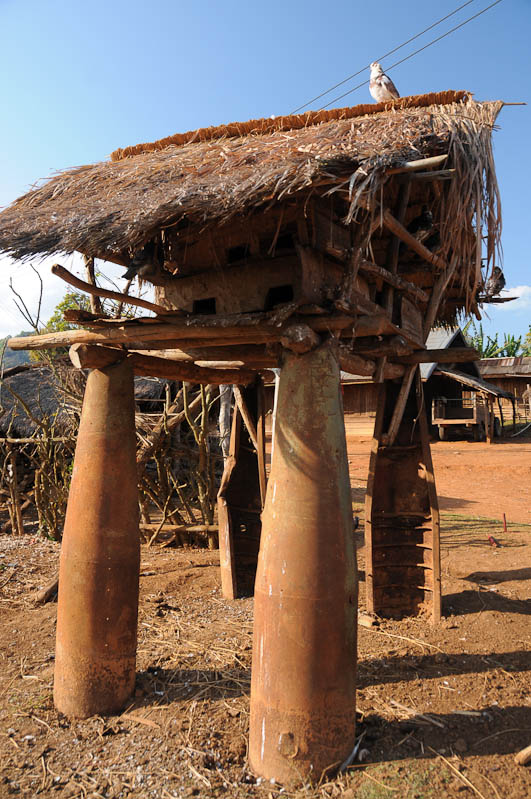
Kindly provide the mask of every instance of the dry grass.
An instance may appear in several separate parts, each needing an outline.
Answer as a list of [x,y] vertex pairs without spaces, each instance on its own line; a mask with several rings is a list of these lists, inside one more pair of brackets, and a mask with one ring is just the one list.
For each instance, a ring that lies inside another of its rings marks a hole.
[[422,107],[460,102],[470,98],[470,92],[448,90],[450,91],[403,97],[391,102],[365,104],[337,109],[310,111],[300,114],[249,120],[245,122],[238,122],[217,126],[212,126],[169,136],[151,143],[143,143],[118,149],[111,153],[111,160],[116,161],[143,153],[158,151],[173,145],[179,146],[190,143],[203,142],[234,137],[240,138],[244,136],[269,134],[278,131],[296,130],[335,120],[351,119],[392,110],[401,110],[407,108]]

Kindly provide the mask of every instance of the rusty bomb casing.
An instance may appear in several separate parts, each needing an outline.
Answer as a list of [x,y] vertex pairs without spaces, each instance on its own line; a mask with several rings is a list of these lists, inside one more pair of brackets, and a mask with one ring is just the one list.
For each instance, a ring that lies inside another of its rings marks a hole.
[[132,366],[126,361],[98,370],[92,370],[88,377],[77,443],[60,559],[60,568],[54,690],[54,701],[57,709],[70,717],[84,718],[94,714],[108,714],[120,710],[134,691],[140,558],[137,482],[135,454],[134,394]]
[[319,780],[324,770],[345,760],[353,749],[355,737],[356,637],[357,627],[357,582],[350,489],[338,361],[332,342],[304,355],[287,354],[281,370],[276,421],[274,455],[267,490],[255,591],[249,758],[252,769],[261,776],[288,784],[309,779]]

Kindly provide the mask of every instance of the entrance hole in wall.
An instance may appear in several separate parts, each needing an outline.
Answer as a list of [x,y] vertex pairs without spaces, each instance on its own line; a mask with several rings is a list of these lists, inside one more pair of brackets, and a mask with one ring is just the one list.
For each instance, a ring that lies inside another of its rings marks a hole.
[[272,310],[277,305],[293,301],[294,295],[293,286],[289,284],[269,288],[267,293],[264,306],[264,311]]
[[247,244],[232,247],[226,250],[226,256],[228,264],[232,264],[243,260],[248,257],[249,252],[249,248]]
[[216,297],[206,298],[193,301],[193,313],[201,315],[202,314],[216,314]]

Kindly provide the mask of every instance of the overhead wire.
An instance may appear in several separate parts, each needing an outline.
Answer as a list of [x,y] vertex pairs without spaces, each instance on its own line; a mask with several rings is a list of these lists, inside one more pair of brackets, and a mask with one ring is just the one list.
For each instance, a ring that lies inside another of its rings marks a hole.
[[[390,51],[379,57],[376,61],[381,61],[401,49],[405,46],[426,33],[475,1],[476,0],[469,0],[450,13],[443,17]],[[297,113],[304,108],[320,99],[332,91],[360,74],[370,67],[370,63],[356,72],[332,86],[328,89],[305,103],[294,110],[291,114]]]
[[[403,63],[434,44],[438,42],[488,11],[495,6],[502,2],[502,0],[495,0],[495,1],[475,14],[465,20],[440,36],[386,68],[388,71],[393,68]],[[379,58],[380,61],[397,51],[412,41],[418,38],[428,31],[455,14],[475,0],[470,0],[462,5],[421,32]],[[299,112],[308,105],[319,99],[363,72],[371,66],[367,65],[352,75],[348,77],[331,87],[327,90],[293,111],[292,114]],[[358,89],[369,83],[369,78],[351,89],[336,97],[325,105],[321,107],[321,110],[325,109],[352,93]]]
[[[503,1],[501,0],[497,0],[474,15],[422,47],[396,62],[385,69],[389,70],[403,63],[424,50],[431,46],[483,14],[490,9]],[[357,86],[350,90],[336,97],[324,106],[321,108],[326,109],[331,105],[365,85],[369,83],[369,78]]]

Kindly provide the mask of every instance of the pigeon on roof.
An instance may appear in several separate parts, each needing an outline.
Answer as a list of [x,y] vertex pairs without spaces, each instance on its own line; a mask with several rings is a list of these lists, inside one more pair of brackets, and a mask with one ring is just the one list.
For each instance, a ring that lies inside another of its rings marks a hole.
[[372,62],[370,65],[370,77],[369,90],[374,100],[379,103],[399,98],[400,96],[393,82],[383,71],[379,62]]
[[485,284],[485,293],[486,297],[490,298],[500,294],[500,293],[505,286],[506,282],[503,272],[500,267],[494,266],[492,274]]

